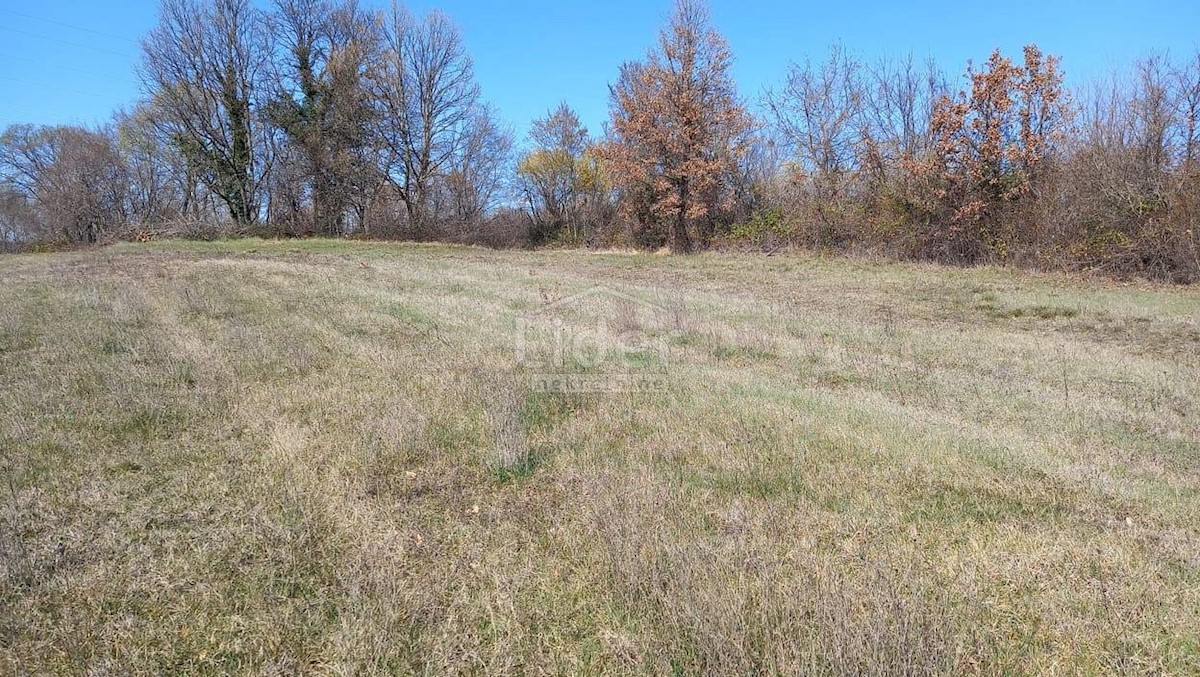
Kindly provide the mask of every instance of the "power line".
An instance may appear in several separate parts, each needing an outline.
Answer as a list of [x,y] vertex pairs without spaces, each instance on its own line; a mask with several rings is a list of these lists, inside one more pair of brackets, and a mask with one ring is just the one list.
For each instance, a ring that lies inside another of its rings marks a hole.
[[2,30],[24,35],[42,40],[45,40],[79,48],[88,49],[121,57],[132,59],[132,55],[94,46],[73,42],[9,27],[5,26],[0,26],[0,30]]
[[106,99],[111,97],[107,95],[75,89],[59,87],[38,82],[24,80],[3,75],[0,75],[0,79],[6,80],[27,86],[37,87],[50,91],[78,95],[89,96]]
[[9,113],[33,114],[37,111],[28,106],[13,103],[9,101],[0,102],[0,113],[11,112]]
[[60,20],[46,18],[7,8],[0,8],[0,10],[5,11],[11,14],[35,20],[101,36],[120,40],[137,45],[139,43],[134,39],[68,23]]
[[[95,78],[103,79],[115,82],[121,82],[134,85],[142,84],[129,78],[113,77],[109,75],[70,67],[60,66],[54,66],[53,70],[56,72],[68,72]],[[40,59],[33,57],[0,52],[0,58],[21,60],[34,63],[43,63],[45,59]]]

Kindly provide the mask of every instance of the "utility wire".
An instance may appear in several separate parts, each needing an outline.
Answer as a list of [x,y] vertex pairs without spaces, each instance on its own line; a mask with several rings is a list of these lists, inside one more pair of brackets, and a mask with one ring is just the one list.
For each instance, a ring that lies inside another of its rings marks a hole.
[[89,33],[104,37],[125,41],[136,45],[139,41],[130,38],[72,24],[59,20],[42,17],[12,9],[6,8],[0,8],[0,11],[4,11],[14,15],[68,28],[75,30]]
[[[129,78],[117,77],[91,71],[62,66],[53,66],[53,72],[68,72],[93,78],[101,79],[113,82],[120,82],[140,86],[141,83]],[[19,55],[2,52],[0,52],[0,58],[5,59],[10,59],[21,60],[34,63],[43,63],[44,59],[23,55]]]
[[79,48],[88,49],[121,57],[132,59],[132,55],[107,49],[60,39],[5,26],[0,26],[0,30],[24,35],[42,40],[45,40]]
[[112,97],[107,95],[75,89],[59,87],[38,82],[24,80],[3,75],[0,75],[0,79],[9,81],[20,84],[44,89],[44,90],[77,95],[89,96],[108,99]]
[[0,113],[10,113],[26,115],[30,115],[35,114],[36,111],[32,108],[21,104],[15,104],[8,101],[0,102]]

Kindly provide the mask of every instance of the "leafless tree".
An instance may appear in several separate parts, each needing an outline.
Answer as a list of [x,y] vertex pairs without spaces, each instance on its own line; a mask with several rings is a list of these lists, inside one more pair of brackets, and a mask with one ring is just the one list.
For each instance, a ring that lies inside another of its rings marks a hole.
[[577,114],[564,102],[544,117],[533,122],[530,135],[534,147],[524,155],[518,166],[521,191],[535,223],[532,236],[535,241],[555,240],[567,229],[566,238],[578,240],[582,204],[586,187],[585,155],[590,145],[587,129],[582,125]]
[[792,147],[796,159],[808,173],[837,174],[853,169],[857,158],[856,145],[859,141],[860,119],[863,109],[864,95],[861,66],[841,45],[832,47],[826,61],[817,65],[807,62],[803,65],[793,63],[781,92],[768,94],[767,103],[781,136]]
[[256,115],[265,94],[262,80],[266,72],[267,47],[262,17],[248,0],[163,0],[158,25],[143,42],[143,60],[139,71],[146,91],[162,114],[161,124],[209,190],[223,201],[232,220],[239,225],[253,224],[259,219],[260,189],[270,165],[262,140],[265,130]]
[[374,109],[367,85],[368,70],[377,59],[379,18],[375,13],[360,9],[353,0],[332,4],[323,0],[279,0],[272,22],[276,45],[275,89],[277,93],[269,108],[269,120],[283,132],[302,164],[293,166],[310,189],[315,230],[326,235],[341,235],[347,231],[346,216],[352,211],[358,214],[377,184],[373,132]]
[[1193,56],[1173,70],[1173,74],[1178,92],[1176,105],[1180,129],[1182,158],[1181,162],[1190,173],[1200,169],[1200,49]]
[[383,165],[388,180],[405,206],[409,228],[418,236],[433,225],[435,215],[432,209],[436,183],[451,171],[470,136],[470,129],[480,113],[480,90],[474,79],[473,65],[458,30],[446,16],[436,11],[418,21],[404,7],[394,3],[384,29],[385,52],[378,65],[374,80],[376,101],[380,109],[378,134],[386,150]]
[[816,241],[820,246],[834,244],[846,207],[847,193],[862,154],[864,98],[863,67],[841,46],[836,44],[822,64],[792,64],[782,90],[766,94],[766,103],[779,137],[791,153],[793,180],[799,189],[812,197],[808,202],[818,222]]
[[935,102],[949,90],[945,77],[931,59],[920,63],[911,54],[898,59],[881,58],[867,73],[864,87],[862,131],[868,143],[877,155],[876,163],[891,169],[898,168],[903,161],[917,159],[932,149],[932,142],[930,131]]
[[1151,55],[1136,64],[1131,77],[1113,77],[1110,81],[1094,84],[1079,96],[1084,102],[1080,123],[1071,141],[1068,172],[1060,198],[1069,211],[1060,221],[1059,238],[1079,252],[1076,263],[1122,275],[1141,274],[1183,282],[1200,279],[1200,174],[1196,166],[1197,82],[1200,78],[1200,59],[1173,63],[1163,55]]
[[156,113],[152,104],[143,103],[128,111],[118,111],[114,116],[114,131],[118,151],[124,164],[128,181],[127,199],[130,227],[153,231],[168,231],[182,219],[200,220],[212,214],[206,212],[205,190],[172,139],[161,133],[162,125],[155,119]]
[[8,127],[0,138],[0,166],[6,185],[26,196],[31,200],[37,200],[40,178],[54,161],[57,145],[51,142],[52,138],[47,129],[28,124],[19,124]]
[[460,228],[476,232],[481,227],[488,212],[496,206],[497,199],[503,192],[510,169],[509,165],[513,143],[511,132],[500,125],[490,108],[481,107],[465,127],[460,148],[451,161],[449,171],[443,178],[450,209],[440,210]]
[[18,191],[37,213],[42,236],[55,236],[70,242],[93,243],[101,241],[128,222],[127,203],[128,179],[124,165],[108,130],[94,131],[76,127],[36,127],[29,125],[18,125],[8,129],[0,140],[0,168],[10,189]]
[[11,185],[0,181],[0,251],[14,251],[36,239],[39,234],[40,224],[26,195]]

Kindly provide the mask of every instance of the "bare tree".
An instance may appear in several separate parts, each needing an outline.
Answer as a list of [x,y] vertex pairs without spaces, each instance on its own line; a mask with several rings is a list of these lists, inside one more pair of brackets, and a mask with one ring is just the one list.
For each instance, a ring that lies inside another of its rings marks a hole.
[[932,60],[920,63],[910,54],[899,59],[882,59],[869,69],[863,89],[863,115],[862,126],[865,143],[877,154],[876,162],[889,170],[898,169],[903,162],[915,160],[931,150],[933,145],[930,129],[935,104],[940,97],[947,93],[948,86],[944,76]]
[[806,171],[816,174],[837,174],[853,169],[858,155],[856,145],[859,141],[860,121],[864,97],[861,66],[840,44],[832,47],[827,60],[816,66],[809,62],[802,66],[793,63],[782,91],[769,93],[766,99],[775,123],[784,139],[791,147]]
[[346,231],[345,217],[352,207],[360,207],[375,187],[377,173],[374,163],[372,127],[375,113],[367,86],[368,69],[377,58],[379,19],[374,13],[361,10],[353,0],[334,5],[322,0],[279,0],[273,21],[278,47],[278,62],[275,70],[277,95],[268,108],[268,117],[284,134],[303,162],[297,167],[311,190],[313,217],[317,232],[338,236]]
[[779,136],[790,151],[793,162],[793,181],[812,198],[808,202],[818,222],[816,241],[820,246],[833,244],[846,207],[848,191],[862,153],[864,97],[863,68],[841,45],[835,45],[824,62],[816,66],[810,63],[802,65],[793,64],[781,91],[767,93],[766,102]]
[[380,111],[378,131],[386,152],[383,164],[388,180],[405,206],[409,226],[418,236],[434,224],[433,194],[437,181],[451,171],[469,136],[470,129],[480,112],[480,90],[474,79],[473,65],[458,30],[446,16],[436,11],[417,21],[401,6],[394,3],[384,29],[385,52],[375,75],[375,95]]
[[126,168],[128,183],[127,197],[130,226],[151,230],[163,229],[189,215],[198,221],[204,198],[200,195],[204,190],[176,145],[161,133],[161,126],[155,118],[156,112],[151,104],[143,103],[129,112],[119,111],[114,115],[114,130],[118,151]]
[[26,195],[11,185],[0,180],[0,251],[14,251],[36,239],[40,229],[40,223]]
[[581,204],[585,198],[583,163],[590,144],[587,130],[581,123],[577,115],[565,102],[545,117],[534,121],[530,133],[534,148],[524,155],[518,166],[522,192],[535,222],[535,229],[531,235],[535,241],[555,239],[567,228],[567,238],[578,241]]
[[37,213],[43,237],[55,236],[71,242],[96,243],[112,234],[128,221],[127,204],[128,177],[114,142],[107,130],[93,131],[75,127],[38,127],[19,125],[8,129],[0,139],[0,167],[10,189],[20,192]]
[[1178,90],[1177,109],[1180,125],[1182,163],[1188,171],[1195,171],[1200,168],[1200,49],[1189,60],[1175,68],[1173,72]]
[[494,207],[504,188],[510,170],[509,163],[513,144],[511,132],[500,125],[490,109],[482,106],[465,128],[460,150],[455,156],[444,179],[444,183],[451,208],[444,211],[458,227],[469,232],[478,230],[483,224],[486,216]]
[[163,0],[158,25],[143,42],[143,61],[139,71],[145,88],[162,114],[161,121],[173,141],[210,191],[221,199],[234,222],[240,225],[252,224],[259,219],[259,190],[269,166],[269,158],[264,157],[263,128],[255,116],[265,92],[262,86],[267,52],[262,19],[249,0]]
[[1070,145],[1068,176],[1059,198],[1068,210],[1058,231],[1060,241],[1077,253],[1074,263],[1120,275],[1142,274],[1161,279],[1187,282],[1200,279],[1200,232],[1195,216],[1200,213],[1200,176],[1196,163],[1196,83],[1200,76],[1200,61],[1170,62],[1165,56],[1152,55],[1136,63],[1132,76],[1092,85],[1081,97],[1086,101],[1080,123]]
[[28,124],[19,124],[8,127],[0,137],[0,170],[7,185],[32,200],[37,200],[40,179],[55,160],[55,152],[57,148],[48,129]]

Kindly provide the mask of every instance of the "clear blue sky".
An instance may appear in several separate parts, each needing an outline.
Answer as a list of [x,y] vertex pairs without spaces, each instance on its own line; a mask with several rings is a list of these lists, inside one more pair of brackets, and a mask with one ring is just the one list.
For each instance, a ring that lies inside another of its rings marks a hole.
[[[968,59],[982,61],[995,46],[1017,56],[1021,45],[1032,41],[1063,58],[1069,81],[1078,83],[1114,68],[1124,68],[1135,58],[1155,49],[1183,54],[1200,47],[1200,0],[1146,0],[1138,2],[1040,0],[879,2],[799,2],[756,0],[711,0],[713,18],[735,51],[735,74],[744,97],[755,101],[763,89],[780,81],[789,62],[819,57],[836,41],[868,60],[882,54],[933,56],[948,72],[959,73]],[[599,133],[606,118],[607,88],[623,61],[642,57],[670,10],[671,0],[620,0],[577,2],[550,0],[415,0],[409,4],[418,13],[437,6],[457,21],[475,58],[484,94],[523,138],[529,122],[563,99],[576,108],[594,133]],[[92,1],[80,0],[0,0],[0,129],[14,122],[93,124],[105,120],[113,109],[130,104],[139,94],[133,69],[139,54],[139,38],[155,23],[157,0]],[[388,0],[362,0],[365,6],[383,6]]]

